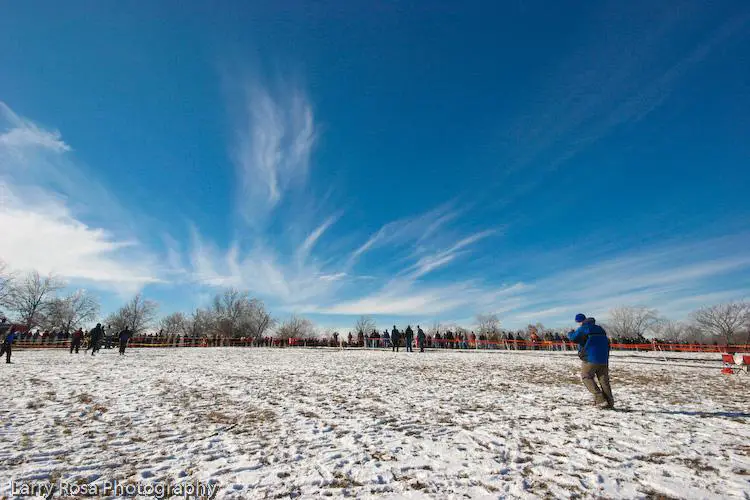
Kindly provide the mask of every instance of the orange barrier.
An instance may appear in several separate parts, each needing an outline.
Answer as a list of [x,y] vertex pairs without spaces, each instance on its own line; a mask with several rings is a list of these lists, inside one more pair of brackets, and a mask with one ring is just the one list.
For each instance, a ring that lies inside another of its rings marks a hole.
[[[524,340],[482,340],[432,339],[425,345],[434,348],[454,348],[516,350],[522,349],[529,350],[577,350],[578,344],[571,342],[542,340],[538,341]],[[725,352],[729,349],[737,352],[750,351],[750,344],[724,345],[665,343],[650,342],[637,344],[623,343],[612,343],[611,348],[615,350],[690,352],[716,353]],[[389,347],[393,344],[387,339],[369,337],[365,339],[369,346],[376,342],[378,347]],[[412,345],[417,346],[416,339]],[[384,344],[388,340],[388,345]]]

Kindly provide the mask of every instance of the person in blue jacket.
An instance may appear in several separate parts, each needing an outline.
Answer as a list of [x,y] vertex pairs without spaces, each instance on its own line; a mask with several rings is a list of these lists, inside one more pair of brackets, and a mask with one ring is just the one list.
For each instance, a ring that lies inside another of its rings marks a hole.
[[11,327],[8,333],[3,341],[2,345],[0,348],[0,358],[4,354],[6,354],[6,363],[11,363],[11,348],[12,344],[16,337],[16,332],[14,327]]
[[578,356],[582,361],[582,368],[581,375],[583,383],[589,391],[593,394],[595,399],[594,404],[600,407],[612,408],[614,403],[610,385],[608,364],[609,360],[610,343],[605,330],[595,323],[595,318],[588,318],[583,314],[577,314],[575,320],[580,326],[574,331],[569,334],[570,341],[578,343]]

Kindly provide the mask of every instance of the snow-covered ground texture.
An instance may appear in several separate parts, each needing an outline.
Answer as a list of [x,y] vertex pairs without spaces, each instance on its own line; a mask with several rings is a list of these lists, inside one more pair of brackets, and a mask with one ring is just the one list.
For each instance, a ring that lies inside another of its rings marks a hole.
[[[0,364],[4,389],[0,393],[0,495],[9,493],[8,479],[42,481],[59,479],[88,483],[116,479],[139,482],[202,480],[219,484],[218,498],[272,498],[336,496],[414,498],[750,498],[750,377],[720,375],[720,364],[701,364],[700,359],[718,359],[719,355],[677,355],[688,361],[664,363],[658,355],[615,355],[611,367],[617,411],[596,410],[580,382],[576,355],[540,352],[433,351],[425,353],[353,350],[207,348],[203,349],[131,349],[124,358],[111,349],[95,357],[58,351],[16,351],[13,365]],[[698,359],[697,366],[685,366],[690,359]]]

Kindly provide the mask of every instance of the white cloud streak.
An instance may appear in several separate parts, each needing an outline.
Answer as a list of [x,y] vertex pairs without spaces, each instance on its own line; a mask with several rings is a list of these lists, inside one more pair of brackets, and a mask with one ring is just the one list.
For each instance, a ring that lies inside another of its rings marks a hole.
[[314,116],[312,108],[304,94],[297,90],[281,91],[273,94],[258,84],[248,84],[245,89],[244,102],[245,111],[244,120],[238,130],[234,155],[241,188],[238,194],[238,206],[246,221],[255,224],[264,221],[266,216],[281,202],[286,192],[295,185],[302,185],[306,180],[310,164],[310,159],[316,136]]
[[334,215],[329,217],[313,231],[309,234],[302,244],[298,252],[298,258],[302,264],[306,258],[310,253],[317,242],[326,231],[339,219],[340,215]]
[[51,131],[45,130],[32,122],[21,117],[15,113],[4,103],[0,101],[0,119],[10,126],[0,134],[0,148],[5,148],[5,153],[21,154],[29,148],[35,149],[40,148],[58,153],[67,152],[71,150],[70,146],[63,141],[60,132],[55,130]]
[[87,200],[108,199],[108,213],[121,213],[113,197],[81,171],[69,156],[72,148],[64,142],[59,132],[47,130],[27,119],[19,116],[4,103],[0,103],[0,223],[4,233],[0,241],[0,255],[15,270],[37,270],[42,273],[54,273],[75,284],[80,283],[120,293],[134,293],[146,284],[161,282],[155,261],[138,243],[135,238],[118,236],[104,226],[87,223],[77,212],[101,215],[100,205],[88,206]]
[[698,243],[658,247],[632,254],[624,254],[594,263],[581,269],[568,270],[537,280],[515,297],[523,304],[509,313],[506,319],[515,324],[532,320],[569,323],[571,313],[582,312],[604,317],[612,307],[645,305],[659,308],[678,319],[686,313],[685,304],[706,305],[693,298],[701,296],[708,299],[721,291],[726,281],[734,282],[732,295],[741,294],[743,289],[737,285],[745,284],[745,293],[750,293],[750,257],[728,253],[725,248],[731,248],[747,236],[740,235],[730,239],[725,238]]
[[465,238],[446,250],[441,251],[435,254],[421,257],[411,269],[410,278],[416,279],[429,273],[454,261],[460,254],[461,250],[493,234],[494,230],[488,230],[477,233]]
[[[722,249],[744,247],[747,243],[747,235],[738,236],[695,243],[674,244],[651,248],[634,253],[620,253],[578,269],[560,271],[525,282],[519,282],[498,287],[476,279],[434,283],[421,281],[419,270],[450,262],[454,254],[449,251],[439,253],[409,268],[412,273],[388,281],[373,293],[323,306],[308,305],[306,310],[312,313],[353,316],[361,314],[429,318],[441,320],[452,317],[472,317],[477,314],[490,312],[499,314],[505,325],[515,328],[539,321],[552,325],[568,325],[575,314],[581,311],[605,320],[608,311],[614,307],[644,305],[658,308],[672,319],[682,319],[692,309],[710,303],[750,296],[750,257],[722,253]],[[452,250],[484,236],[479,233],[463,239]],[[727,291],[721,284],[724,279],[731,279],[735,286]]]
[[77,283],[81,282],[123,293],[134,293],[146,284],[161,282],[150,269],[153,265],[145,255],[139,255],[136,242],[117,240],[104,229],[90,227],[73,217],[65,205],[51,198],[44,198],[43,192],[34,197],[27,196],[21,201],[7,184],[0,183],[0,191],[3,195],[3,201],[0,205],[0,225],[3,229],[3,235],[0,239],[0,254],[11,267],[18,270],[37,270],[43,274],[52,273]]

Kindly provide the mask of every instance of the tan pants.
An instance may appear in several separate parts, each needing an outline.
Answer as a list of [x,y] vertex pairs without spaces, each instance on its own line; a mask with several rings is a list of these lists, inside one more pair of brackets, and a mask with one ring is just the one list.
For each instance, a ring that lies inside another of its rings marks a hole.
[[586,387],[595,397],[595,404],[606,402],[608,406],[612,407],[614,403],[610,385],[608,365],[604,364],[593,364],[583,361],[581,375],[583,383]]

